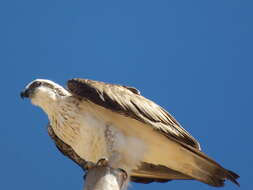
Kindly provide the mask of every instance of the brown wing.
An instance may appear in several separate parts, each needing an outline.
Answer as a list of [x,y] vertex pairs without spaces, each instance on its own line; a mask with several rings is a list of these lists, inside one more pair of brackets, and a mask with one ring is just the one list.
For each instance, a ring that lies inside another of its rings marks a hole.
[[72,79],[68,81],[67,85],[70,92],[75,95],[88,100],[94,103],[103,107],[135,119],[145,123],[152,127],[156,130],[160,132],[164,135],[168,137],[172,137],[178,140],[195,148],[200,149],[199,143],[184,129],[180,125],[171,115],[162,108],[153,102],[140,95],[140,93],[136,88],[117,85],[109,84],[102,82],[95,81],[86,79]]

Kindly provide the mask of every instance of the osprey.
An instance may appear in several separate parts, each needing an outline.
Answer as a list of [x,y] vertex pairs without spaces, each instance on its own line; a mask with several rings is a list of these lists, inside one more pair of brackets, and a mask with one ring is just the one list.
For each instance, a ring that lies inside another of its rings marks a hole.
[[114,168],[121,168],[127,172],[131,180],[136,182],[147,183],[155,181],[162,182],[173,180],[185,180],[194,179],[213,186],[223,186],[225,180],[229,180],[239,185],[236,180],[239,176],[235,173],[224,168],[202,152],[201,152],[199,143],[167,112],[160,106],[140,95],[139,91],[132,87],[111,84],[85,79],[72,79],[67,82],[67,89],[66,89],[52,81],[43,79],[36,79],[27,85],[25,89],[21,94],[22,98],[26,97],[31,99],[33,104],[42,108],[48,116],[50,123],[48,129],[49,134],[60,151],[74,161],[84,169],[86,169],[86,163],[89,162],[95,163],[102,158],[106,158],[110,166]]

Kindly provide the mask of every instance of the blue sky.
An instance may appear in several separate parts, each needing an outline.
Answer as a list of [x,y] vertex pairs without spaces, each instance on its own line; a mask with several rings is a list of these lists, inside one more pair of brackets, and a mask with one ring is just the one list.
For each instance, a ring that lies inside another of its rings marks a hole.
[[[35,0],[9,0],[0,2],[0,19],[1,27],[0,31],[1,95],[1,125],[0,142],[1,148],[0,167],[1,189],[82,189],[82,171],[70,161],[59,153],[47,135],[46,126],[48,120],[45,114],[38,108],[33,106],[27,101],[21,101],[19,94],[26,84],[36,78],[47,78],[64,85],[67,80],[74,77],[80,77],[133,86],[139,89],[143,95],[153,100],[165,108],[177,118],[183,126],[197,138],[201,143],[203,151],[223,165],[241,175],[239,181],[243,190],[252,190],[252,164],[253,160],[252,137],[253,130],[252,126],[253,92],[252,86],[253,78],[252,74],[253,68],[252,48],[253,40],[253,5],[252,1],[226,0],[218,0],[206,1],[201,0],[153,1],[146,0],[134,1],[97,1]],[[150,189],[195,189],[208,190],[213,188],[195,181],[174,181],[163,184],[156,183],[148,185],[131,184],[130,190]],[[239,189],[234,185],[228,182],[223,189]]]

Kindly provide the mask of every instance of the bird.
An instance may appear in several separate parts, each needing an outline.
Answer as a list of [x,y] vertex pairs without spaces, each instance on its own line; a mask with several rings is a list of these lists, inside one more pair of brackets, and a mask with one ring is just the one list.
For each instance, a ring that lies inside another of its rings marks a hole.
[[47,115],[49,120],[48,129],[49,136],[53,139],[58,149],[85,170],[88,163],[95,163],[102,159],[106,159],[110,167],[122,169],[127,173],[131,181],[142,183],[161,182],[165,182],[173,180],[196,180],[215,187],[224,186],[226,180],[229,180],[239,186],[237,179],[239,175],[232,171],[225,168],[202,152],[199,142],[189,133],[184,129],[174,117],[163,108],[152,101],[142,96],[139,90],[133,87],[107,83],[88,79],[74,78],[67,81],[67,86],[66,88],[50,80],[44,79],[36,79],[29,83],[20,94],[22,98],[29,98],[32,104],[41,108]]

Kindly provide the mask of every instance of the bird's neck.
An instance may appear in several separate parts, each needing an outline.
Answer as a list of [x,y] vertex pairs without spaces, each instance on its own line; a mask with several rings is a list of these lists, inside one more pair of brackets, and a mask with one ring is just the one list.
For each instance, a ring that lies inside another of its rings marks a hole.
[[39,104],[38,106],[42,108],[45,113],[47,114],[50,121],[50,122],[54,121],[62,123],[64,123],[66,118],[69,114],[77,112],[78,108],[78,102],[71,96],[65,95],[67,96],[53,97],[47,96],[47,98],[44,98],[43,101],[39,102]]
[[44,98],[43,100],[39,101],[37,101],[35,105],[39,106],[48,116],[49,117],[56,112],[57,112],[59,105],[60,101],[57,97],[57,99]]
[[37,97],[33,99],[32,98],[32,103],[37,106],[38,106],[43,109],[44,112],[49,116],[56,111],[57,108],[60,101],[58,97],[50,96],[40,96],[42,97]]
[[69,92],[65,90],[62,92],[66,95],[64,96],[57,95],[54,91],[53,91],[46,88],[40,88],[40,89],[32,99],[32,103],[37,106],[41,107],[47,114],[49,116],[55,112],[57,112],[59,105],[60,107],[61,102],[63,102],[66,98],[70,96]]

